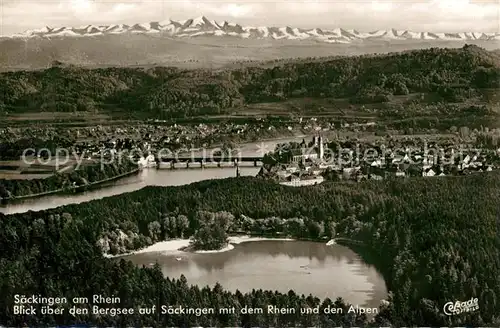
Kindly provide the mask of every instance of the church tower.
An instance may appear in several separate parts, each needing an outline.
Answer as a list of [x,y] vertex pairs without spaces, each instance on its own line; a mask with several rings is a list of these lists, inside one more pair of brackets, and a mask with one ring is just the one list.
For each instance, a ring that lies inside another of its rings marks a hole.
[[321,134],[318,138],[319,148],[319,158],[321,161],[324,157],[324,147],[323,140],[321,136]]

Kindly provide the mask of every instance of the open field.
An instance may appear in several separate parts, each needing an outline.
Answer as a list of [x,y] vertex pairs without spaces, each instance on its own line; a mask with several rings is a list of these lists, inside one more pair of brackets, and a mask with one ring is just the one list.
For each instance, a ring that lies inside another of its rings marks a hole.
[[[21,160],[0,161],[0,179],[38,179],[50,177],[57,172],[62,173],[68,173],[75,169],[77,162],[75,159],[69,160],[66,164],[62,158],[58,167],[55,159],[50,161],[42,160],[35,158],[29,158],[25,161]],[[95,164],[95,160],[82,160],[81,165],[90,165]],[[32,160],[35,162],[31,164]]]
[[47,178],[53,175],[51,174],[27,174],[21,173],[14,171],[4,171],[0,170],[0,179],[15,180],[23,180],[42,179]]
[[36,124],[37,125],[52,125],[59,126],[82,127],[114,124],[134,122],[139,120],[128,118],[130,115],[124,111],[116,110],[101,109],[91,112],[87,111],[73,112],[35,112],[31,111],[23,113],[12,113],[0,117],[0,127],[16,127]]
[[83,126],[102,125],[109,124],[113,119],[114,112],[102,110],[98,111],[97,110],[93,112],[87,112],[83,111],[77,112],[35,112],[31,111],[23,113],[14,113],[8,114],[0,118],[0,127],[10,127],[30,125],[34,124],[41,125],[58,125]]
[[63,112],[32,112],[28,113],[20,113],[10,114],[1,120],[12,121],[66,121],[64,120],[73,121],[84,121],[89,122],[97,121],[106,120],[110,118],[110,116],[102,113],[78,112],[69,112],[71,113]]

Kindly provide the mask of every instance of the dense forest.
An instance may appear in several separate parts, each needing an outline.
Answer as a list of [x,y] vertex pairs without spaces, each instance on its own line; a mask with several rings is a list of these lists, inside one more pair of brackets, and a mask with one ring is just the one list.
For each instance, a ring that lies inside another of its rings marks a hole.
[[226,113],[232,108],[247,104],[279,101],[297,97],[338,98],[347,98],[353,103],[374,103],[390,101],[391,97],[410,93],[433,94],[443,103],[455,103],[479,97],[478,90],[489,88],[498,88],[500,84],[500,57],[494,52],[489,52],[476,46],[467,45],[460,49],[442,49],[436,48],[381,55],[367,55],[354,57],[326,58],[322,60],[298,60],[270,68],[249,67],[232,70],[188,70],[160,67],[147,69],[135,68],[119,68],[87,69],[57,65],[45,70],[0,73],[0,112],[53,111],[65,112],[84,111],[94,112],[104,109],[120,109],[132,114],[160,118],[185,117]]
[[[375,258],[392,294],[389,305],[384,305],[372,324],[376,326],[480,326],[500,324],[500,233],[497,222],[499,173],[493,172],[462,177],[424,178],[362,182],[358,184],[330,183],[300,188],[287,187],[251,177],[206,181],[179,187],[148,187],[139,191],[77,205],[71,205],[45,211],[0,216],[0,290],[3,296],[0,300],[0,322],[9,326],[82,323],[119,326],[276,326],[368,326],[366,318],[349,314],[335,315],[224,315],[88,316],[53,316],[13,315],[14,294],[40,294],[44,296],[89,297],[97,292],[106,296],[119,295],[123,307],[136,307],[162,304],[198,307],[244,306],[265,307],[268,303],[285,307],[326,306],[332,301],[288,293],[284,294],[255,290],[247,294],[226,292],[218,285],[214,288],[190,287],[184,276],[177,280],[163,279],[159,268],[138,268],[123,260],[106,259],[102,253],[120,253],[169,238],[193,236],[206,222],[218,217],[229,232],[284,234],[298,238],[344,237],[363,243],[361,254]],[[443,305],[450,301],[466,301],[473,297],[479,298],[479,311],[450,316],[443,315]]]
[[77,170],[73,170],[70,172],[58,172],[46,178],[38,179],[0,179],[0,198],[13,198],[49,192],[64,189],[71,190],[77,187],[81,187],[86,186],[92,183],[115,177],[138,169],[138,165],[131,161],[126,160],[121,163],[98,163],[90,165],[83,165]]

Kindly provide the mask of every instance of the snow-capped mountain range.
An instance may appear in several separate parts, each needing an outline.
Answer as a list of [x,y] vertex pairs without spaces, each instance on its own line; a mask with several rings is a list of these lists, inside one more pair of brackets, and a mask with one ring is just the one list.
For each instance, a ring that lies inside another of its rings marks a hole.
[[243,26],[225,21],[221,22],[210,20],[203,16],[198,18],[181,21],[171,20],[130,25],[118,25],[98,26],[92,25],[77,27],[61,27],[57,28],[45,27],[10,36],[12,38],[27,38],[40,37],[44,38],[61,37],[87,37],[130,33],[139,34],[163,34],[174,37],[227,36],[246,38],[263,38],[293,40],[312,40],[330,43],[348,43],[365,40],[441,40],[456,41],[487,40],[500,41],[500,33],[467,32],[451,33],[412,32],[414,31],[392,29],[369,32],[360,32],[355,30],[338,28],[332,29],[325,29],[315,28],[309,29],[289,27],[257,27]]

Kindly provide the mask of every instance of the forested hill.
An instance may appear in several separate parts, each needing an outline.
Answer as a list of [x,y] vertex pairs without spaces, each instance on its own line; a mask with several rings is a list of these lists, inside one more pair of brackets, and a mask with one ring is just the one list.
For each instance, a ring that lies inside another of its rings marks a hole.
[[478,89],[497,88],[500,84],[500,56],[495,52],[490,52],[476,46],[467,45],[459,49],[444,49],[436,48],[398,53],[352,57],[330,58],[276,62],[273,67],[244,67],[233,70],[187,70],[159,67],[147,69],[129,68],[86,69],[66,66],[56,62],[52,68],[40,71],[9,72],[0,74],[0,112],[46,111],[51,112],[93,111],[105,109],[120,109],[129,113],[158,118],[177,117],[224,113],[243,104],[276,101],[297,97],[323,97],[346,98],[355,103],[368,103],[388,101],[392,95],[404,95],[410,93],[435,93],[445,101],[456,102],[472,96]]
[[[303,188],[286,187],[256,178],[240,178],[206,181],[180,187],[148,187],[138,191],[81,204],[62,207],[46,211],[0,216],[0,280],[1,300],[0,323],[9,326],[90,323],[102,326],[273,326],[277,327],[296,326],[367,326],[366,318],[346,315],[278,316],[261,315],[165,316],[44,316],[17,316],[11,312],[14,294],[75,297],[95,294],[118,295],[126,306],[149,306],[157,304],[188,304],[194,307],[210,307],[279,304],[285,307],[328,305],[313,297],[299,297],[293,293],[283,294],[257,291],[247,294],[224,292],[219,285],[213,289],[190,287],[185,280],[163,280],[159,269],[139,269],[124,262],[116,263],[102,256],[103,238],[116,250],[135,249],[166,238],[188,237],[199,228],[207,214],[224,211],[224,217],[232,217],[234,230],[264,230],[284,233],[294,237],[332,235],[358,240],[365,245],[364,251],[375,257],[393,294],[390,305],[377,316],[374,326],[498,326],[500,322],[500,233],[497,228],[499,172],[492,172],[461,177],[372,181],[355,184],[329,183]],[[475,297],[479,299],[478,311],[449,316],[442,312],[446,302],[465,301]]]

